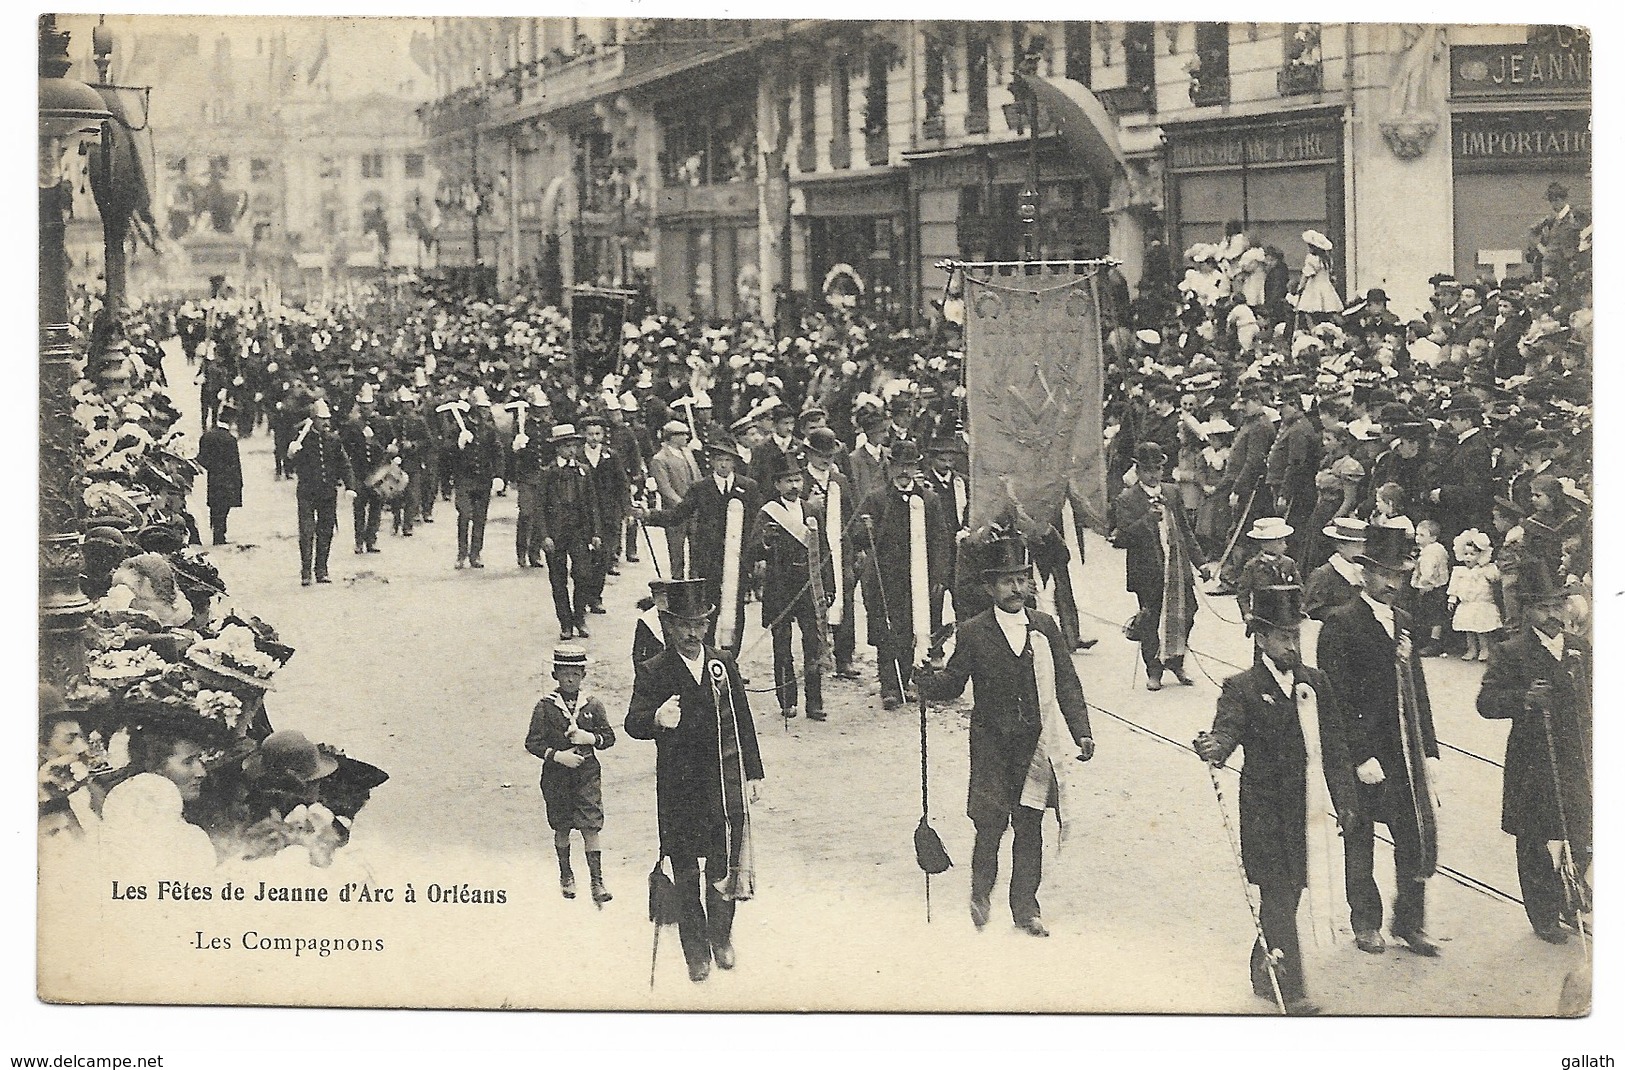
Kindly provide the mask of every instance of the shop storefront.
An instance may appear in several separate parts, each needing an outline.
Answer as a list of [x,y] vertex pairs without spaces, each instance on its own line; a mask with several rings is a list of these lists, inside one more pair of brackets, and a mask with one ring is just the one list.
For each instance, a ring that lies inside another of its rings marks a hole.
[[[1029,180],[1030,165],[1026,141],[997,146],[908,155],[917,223],[917,290],[911,304],[916,310],[941,293],[945,275],[933,265],[945,257],[972,260],[1021,260],[1025,230],[1020,215],[1020,193]],[[1110,229],[1104,212],[1110,184],[1086,173],[1059,141],[1045,137],[1039,144],[1039,209],[1040,257],[1047,259],[1080,259],[1107,255]]]
[[1454,269],[1458,277],[1527,278],[1532,269],[1527,262],[1531,226],[1548,214],[1547,189],[1554,182],[1566,187],[1573,210],[1589,215],[1591,200],[1591,62],[1589,37],[1561,27],[1531,27],[1527,43],[1461,46],[1451,48],[1451,122],[1454,217]]
[[806,261],[804,307],[818,308],[826,304],[895,316],[904,310],[907,249],[906,174],[900,170],[889,170],[881,174],[808,181],[797,184]]
[[754,182],[738,181],[719,185],[663,188],[657,194],[656,215],[658,258],[656,293],[660,308],[675,308],[680,315],[731,317],[757,315],[760,309],[757,190]]
[[1334,242],[1334,269],[1339,279],[1346,278],[1343,197],[1343,137],[1340,111],[1280,113],[1249,120],[1165,125],[1168,217],[1171,241],[1180,252],[1196,243],[1222,241],[1227,221],[1240,221],[1254,244],[1278,247],[1294,270],[1304,254],[1303,231],[1314,228]]

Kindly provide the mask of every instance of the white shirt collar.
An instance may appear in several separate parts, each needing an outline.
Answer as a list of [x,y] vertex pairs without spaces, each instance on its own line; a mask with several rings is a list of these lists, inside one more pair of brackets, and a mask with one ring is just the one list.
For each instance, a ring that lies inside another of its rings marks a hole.
[[1550,653],[1555,660],[1562,661],[1565,653],[1564,633],[1560,632],[1555,636],[1549,638],[1538,629],[1532,629],[1536,637],[1545,649]]
[[703,667],[704,658],[690,659],[683,655],[674,646],[673,650],[677,653],[679,658],[693,677],[696,683],[702,683],[704,678]]
[[871,455],[871,457],[878,460],[881,456],[881,450],[879,446],[873,442],[869,441],[865,441],[862,446],[865,451]]
[[1396,637],[1393,610],[1390,605],[1386,605],[1373,599],[1362,590],[1361,597],[1370,607],[1376,619],[1391,639]]
[[1345,558],[1340,554],[1335,554],[1327,561],[1337,573],[1353,586],[1360,586],[1363,569],[1358,563]]
[[714,479],[722,495],[726,496],[731,489],[732,477],[725,477],[719,474],[715,474]]
[[1013,653],[1019,656],[1024,652],[1027,644],[1028,621],[1025,609],[1014,612],[1008,612],[994,605],[995,618]]

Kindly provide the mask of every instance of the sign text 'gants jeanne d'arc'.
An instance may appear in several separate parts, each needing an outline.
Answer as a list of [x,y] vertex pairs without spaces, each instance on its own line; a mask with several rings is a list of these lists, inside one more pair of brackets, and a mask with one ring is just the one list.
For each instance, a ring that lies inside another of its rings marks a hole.
[[1174,170],[1200,170],[1276,164],[1333,162],[1338,158],[1341,148],[1341,130],[1335,121],[1293,123],[1246,129],[1207,130],[1171,133],[1169,139],[1169,167]]

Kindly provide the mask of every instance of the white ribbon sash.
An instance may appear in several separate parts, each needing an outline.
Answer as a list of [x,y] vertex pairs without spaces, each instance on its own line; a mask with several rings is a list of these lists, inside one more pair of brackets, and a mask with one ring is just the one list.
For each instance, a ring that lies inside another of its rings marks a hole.
[[1342,857],[1333,806],[1324,772],[1318,712],[1318,695],[1306,681],[1294,684],[1295,707],[1305,741],[1306,757],[1306,852],[1309,895],[1310,927],[1316,946],[1326,947],[1334,943],[1336,932],[1336,902],[1334,886],[1337,866]]
[[911,493],[908,500],[909,516],[910,558],[911,625],[913,632],[914,659],[917,664],[922,660],[930,638],[930,623],[929,580],[925,531],[925,504],[923,496],[917,493]]
[[804,518],[799,520],[792,515],[783,501],[779,499],[774,499],[762,505],[762,510],[781,527],[804,546],[808,545],[808,534]]
[[845,610],[843,577],[844,573],[843,535],[844,529],[843,502],[840,483],[834,478],[833,473],[826,489],[826,522],[825,529],[828,534],[829,550],[834,581],[826,616],[827,624],[836,625],[841,623]]
[[743,530],[743,502],[737,497],[729,497],[725,507],[725,516],[722,573],[720,578],[719,611],[717,638],[719,647],[732,648],[737,638],[736,608],[739,595],[739,577]]
[[1020,798],[1021,805],[1041,810],[1050,804],[1052,785],[1062,844],[1067,836],[1066,782],[1063,763],[1073,760],[1079,752],[1076,744],[1070,737],[1057,697],[1054,656],[1049,639],[1042,631],[1029,626],[1028,641],[1033,651],[1033,667],[1041,724],[1039,736]]

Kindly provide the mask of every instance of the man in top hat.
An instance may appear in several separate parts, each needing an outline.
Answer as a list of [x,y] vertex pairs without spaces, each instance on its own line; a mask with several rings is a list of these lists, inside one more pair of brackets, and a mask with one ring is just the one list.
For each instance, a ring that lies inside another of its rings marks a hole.
[[[659,507],[670,511],[680,504],[691,486],[702,477],[700,467],[690,447],[690,428],[680,420],[670,420],[663,427],[664,444],[650,461],[650,472],[659,494]],[[668,528],[667,534],[670,556],[670,575],[675,576],[688,575],[686,546],[689,533],[689,525],[681,524]]]
[[[948,570],[955,532],[948,507],[920,475],[921,449],[910,439],[894,440],[887,453],[886,482],[861,502],[852,532],[857,550],[863,554],[864,594],[869,643],[876,648],[880,689],[884,708],[892,711],[914,696],[911,681],[916,641],[925,638],[914,635],[913,563],[919,546],[923,546],[928,592],[932,605],[941,605],[934,592],[951,584],[953,574]],[[923,502],[923,532],[917,536],[910,523],[915,498]],[[941,622],[934,616],[930,620],[933,631]]]
[[1441,528],[1440,541],[1449,546],[1460,532],[1468,529],[1489,530],[1494,496],[1491,438],[1482,429],[1483,412],[1481,404],[1471,395],[1462,393],[1452,396],[1445,414],[1446,427],[1452,437],[1432,456],[1434,476],[1426,501],[1431,504]]
[[355,494],[356,478],[341,440],[330,428],[331,411],[325,399],[317,397],[304,427],[289,445],[287,463],[297,479],[296,491],[302,584],[329,583],[328,561],[336,522],[337,491],[342,486],[350,496]]
[[1537,936],[1554,945],[1568,941],[1561,923],[1577,927],[1576,903],[1566,902],[1559,871],[1567,864],[1581,880],[1590,864],[1592,831],[1591,746],[1591,649],[1583,636],[1568,628],[1568,595],[1541,563],[1534,563],[1520,572],[1523,628],[1506,641],[1496,645],[1477,698],[1477,708],[1484,718],[1510,721],[1503,773],[1502,830],[1513,836],[1524,910]]
[[1327,614],[1317,642],[1317,664],[1327,675],[1347,717],[1349,758],[1359,781],[1357,817],[1344,827],[1345,883],[1357,948],[1370,954],[1383,953],[1383,903],[1373,875],[1374,821],[1387,825],[1393,841],[1397,884],[1390,931],[1413,953],[1434,958],[1441,950],[1424,932],[1426,878],[1432,874],[1432,797],[1438,751],[1422,660],[1412,638],[1413,617],[1399,602],[1415,563],[1414,541],[1407,528],[1381,523],[1368,525],[1365,551],[1355,559],[1361,566],[1361,596]]
[[1328,561],[1311,571],[1304,594],[1304,612],[1313,619],[1323,622],[1331,611],[1358,598],[1362,590],[1361,567],[1356,560],[1365,550],[1367,523],[1352,517],[1335,517],[1321,532],[1330,541],[1334,551]]
[[228,428],[229,419],[223,419],[203,432],[198,441],[196,462],[207,471],[206,496],[213,546],[226,544],[229,511],[242,505],[243,478],[238,440]]
[[582,436],[571,423],[553,426],[549,439],[557,459],[542,472],[538,489],[536,524],[547,565],[561,640],[589,637],[585,619],[593,594],[600,589],[596,573],[599,552],[606,529],[594,481],[581,460]]
[[820,607],[813,588],[812,562],[818,562],[823,593],[827,596],[833,587],[828,541],[821,517],[802,502],[805,474],[796,453],[780,453],[771,469],[773,496],[761,504],[746,541],[745,560],[751,563],[762,592],[763,624],[772,634],[775,683],[781,715],[787,719],[797,716],[798,693],[795,663],[791,648],[791,624],[801,629],[802,665],[809,719],[823,720],[821,656],[824,652],[821,637],[827,623],[818,618],[827,606]]
[[939,621],[943,615],[944,603],[950,585],[957,583],[959,575],[958,551],[959,541],[968,532],[969,516],[969,495],[968,480],[959,469],[965,457],[965,449],[957,435],[943,434],[932,440],[926,448],[927,467],[924,476],[925,484],[935,492],[948,515],[947,521],[955,537],[947,543],[948,560],[944,566],[945,573],[951,580],[939,591],[933,590],[932,620]]
[[734,969],[737,959],[731,936],[737,898],[747,898],[749,803],[759,801],[764,774],[748,697],[734,661],[703,642],[714,607],[704,599],[705,583],[698,579],[678,579],[652,585],[667,645],[658,655],[638,665],[624,726],[629,738],[655,741],[657,809],[661,856],[670,858],[681,905],[679,932],[691,981],[707,980],[713,961],[720,969]]
[[[845,679],[857,678],[858,673],[851,663],[855,653],[855,597],[858,585],[855,559],[858,545],[853,533],[858,525],[855,518],[862,503],[855,495],[851,482],[835,463],[841,452],[841,441],[826,427],[817,427],[808,434],[806,445],[806,500],[823,522],[831,551],[840,550],[841,610],[833,628],[835,675]],[[839,499],[839,515],[832,512],[831,501]],[[834,590],[827,592],[834,599]]]
[[[1301,588],[1277,585],[1256,591],[1246,629],[1255,641],[1253,666],[1223,681],[1212,731],[1201,733],[1192,746],[1212,766],[1222,766],[1238,746],[1245,750],[1239,797],[1241,860],[1248,881],[1259,887],[1259,922],[1268,950],[1279,953],[1272,972],[1264,950],[1254,940],[1249,967],[1254,994],[1273,1002],[1278,991],[1288,1015],[1315,1015],[1320,1009],[1308,999],[1299,944],[1297,909],[1304,890],[1310,883],[1310,853],[1334,843],[1325,810],[1328,801],[1342,826],[1353,824],[1358,804],[1344,717],[1337,692],[1323,671],[1303,665],[1300,654]],[[1321,902],[1333,902],[1329,887],[1321,886]],[[1332,874],[1321,872],[1315,876],[1329,883]],[[1331,919],[1321,916],[1315,922],[1326,927]]]
[[1064,832],[1071,815],[1067,808],[1065,764],[1071,760],[1089,761],[1095,750],[1084,694],[1056,620],[1026,606],[1032,591],[1032,563],[1021,538],[993,541],[982,577],[993,606],[958,626],[953,654],[945,662],[939,649],[917,670],[920,693],[934,701],[949,701],[962,693],[968,680],[975,684],[970,726],[970,763],[967,814],[975,827],[970,914],[977,929],[984,927],[991,914],[990,900],[1005,828],[1014,826],[1009,902],[1016,928],[1036,937],[1047,936],[1037,896],[1042,874],[1042,821],[1045,809],[1055,808]]
[[603,534],[594,569],[595,588],[589,592],[589,612],[600,614],[605,612],[603,605],[603,583],[608,575],[619,574],[614,565],[619,553],[621,532],[630,508],[630,486],[624,465],[608,443],[608,419],[599,415],[587,415],[579,423],[584,440],[581,446],[581,461],[593,481],[602,518]]
[[1177,486],[1163,479],[1167,456],[1152,443],[1135,450],[1136,482],[1122,490],[1115,503],[1116,524],[1111,535],[1113,544],[1125,550],[1126,589],[1137,597],[1139,608],[1130,637],[1139,642],[1149,690],[1161,690],[1164,670],[1170,672],[1185,686],[1194,683],[1184,670],[1185,653],[1196,607],[1193,569],[1207,565],[1207,559],[1190,530],[1179,503]]
[[[760,507],[760,491],[754,480],[739,473],[740,460],[737,448],[725,438],[719,438],[706,445],[712,474],[691,484],[683,500],[673,507],[649,511],[639,508],[634,512],[643,523],[689,532],[689,564],[693,577],[704,581],[707,601],[720,607],[719,613],[729,613],[734,623],[732,641],[726,646],[731,654],[738,656],[743,637],[744,537],[746,529],[741,527],[741,544],[731,565],[741,582],[736,586],[732,606],[721,603],[722,581],[727,563],[726,544],[726,524],[729,502],[740,501],[744,524],[750,524]],[[715,643],[715,621],[706,641]]]

